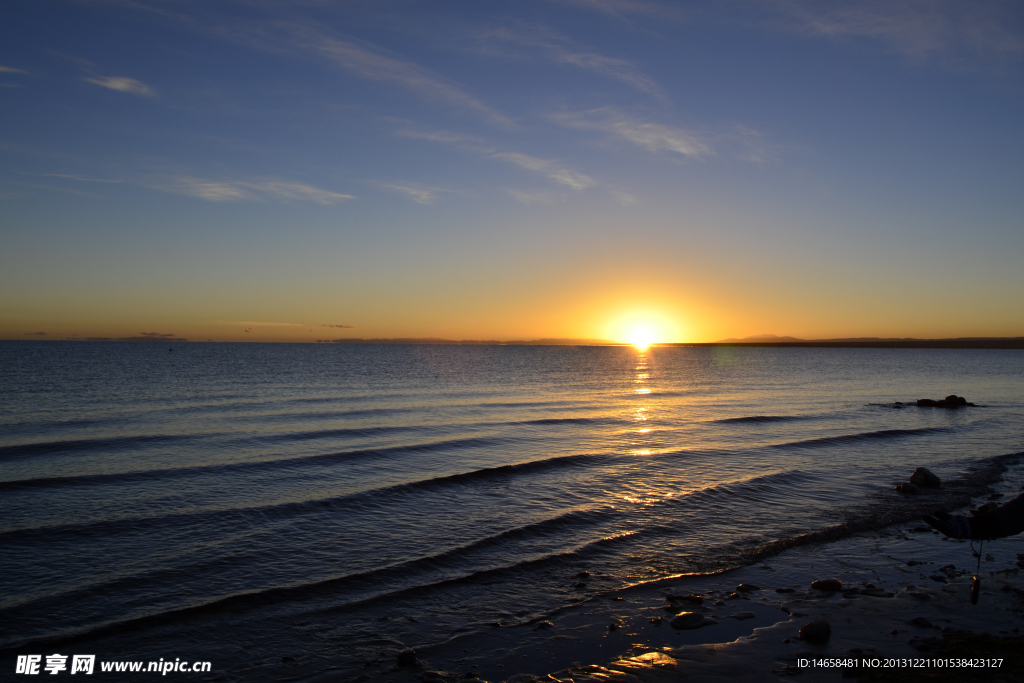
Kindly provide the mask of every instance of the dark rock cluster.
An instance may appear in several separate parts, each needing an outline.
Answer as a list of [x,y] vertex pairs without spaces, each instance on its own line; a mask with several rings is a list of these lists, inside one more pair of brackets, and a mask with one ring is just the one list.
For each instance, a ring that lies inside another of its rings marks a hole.
[[963,397],[955,395],[950,395],[941,400],[925,399],[918,399],[915,404],[919,407],[932,407],[952,409],[958,409],[962,407],[975,407],[975,404],[969,402]]
[[912,473],[909,483],[900,483],[895,486],[896,490],[901,493],[915,495],[920,493],[921,488],[936,488],[941,486],[941,479],[925,467],[919,467]]

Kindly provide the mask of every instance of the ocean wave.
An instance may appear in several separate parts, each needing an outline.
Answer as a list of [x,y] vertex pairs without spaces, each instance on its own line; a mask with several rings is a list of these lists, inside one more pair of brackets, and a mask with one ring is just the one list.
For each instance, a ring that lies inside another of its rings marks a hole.
[[891,429],[828,437],[817,438],[772,445],[768,448],[783,449],[815,448],[825,446],[842,445],[870,441],[892,439],[933,434],[950,433],[957,429],[952,427],[927,427],[911,429]]
[[327,510],[334,511],[356,508],[364,509],[394,505],[395,496],[423,490],[434,490],[567,467],[579,467],[599,461],[604,456],[578,454],[498,466],[360,491],[335,497],[269,505],[210,510],[145,517],[131,517],[109,520],[14,529],[0,533],[0,542],[40,542],[60,536],[112,535],[186,521],[191,524],[218,520],[236,520],[240,524],[251,523],[253,517],[276,519]]
[[763,423],[786,422],[813,419],[813,416],[781,416],[757,415],[755,416],[749,416],[711,420],[710,422],[720,424],[741,423]]
[[128,449],[139,449],[151,446],[194,441],[210,435],[149,435],[110,437],[30,443],[4,446],[0,446],[0,460],[47,455],[102,451],[122,451]]
[[[363,596],[331,608],[331,611],[399,597],[411,591],[422,591],[448,584],[475,580],[572,554],[578,549],[549,553],[503,565],[498,558],[490,557],[483,567],[465,572],[466,563],[474,553],[507,543],[547,536],[567,529],[600,524],[613,509],[603,509],[570,511],[507,530],[434,554],[342,576],[306,583],[241,592],[196,604],[179,606],[149,614],[105,622],[86,629],[70,629],[62,635],[41,640],[27,640],[14,646],[23,647],[32,642],[45,642],[54,645],[73,639],[110,634],[129,628],[162,623],[171,619],[238,608],[248,609],[283,601],[302,601],[328,594],[354,594]],[[173,575],[203,571],[209,567],[192,565],[171,570],[160,570],[129,575],[77,587],[73,590],[39,597],[4,609],[9,618],[13,612],[45,612],[54,604],[66,604],[88,597],[91,601],[104,596],[119,596],[150,584],[167,582]],[[584,545],[596,547],[614,542],[617,537],[604,537]],[[395,579],[405,580],[394,586]]]
[[246,462],[134,471],[106,474],[75,475],[0,481],[0,491],[45,487],[91,485],[103,483],[120,483],[186,476],[207,475],[265,470],[284,469],[414,453],[497,446],[508,442],[509,438],[483,437],[470,437],[432,442],[380,448],[349,451]]

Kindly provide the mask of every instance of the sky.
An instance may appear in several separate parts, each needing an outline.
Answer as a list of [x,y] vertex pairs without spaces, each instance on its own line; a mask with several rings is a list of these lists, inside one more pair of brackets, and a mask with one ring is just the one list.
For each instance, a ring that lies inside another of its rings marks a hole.
[[0,28],[0,339],[153,338],[228,341],[311,341],[321,339],[418,337],[507,340],[565,338],[696,342],[769,333],[803,338],[1024,336],[1024,4],[1016,1],[620,0],[7,0]]

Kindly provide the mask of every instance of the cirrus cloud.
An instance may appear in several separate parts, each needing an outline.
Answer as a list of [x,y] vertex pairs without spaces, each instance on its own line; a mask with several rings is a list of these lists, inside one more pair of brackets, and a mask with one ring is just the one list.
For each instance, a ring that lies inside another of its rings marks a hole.
[[185,176],[178,176],[152,185],[157,189],[195,197],[215,202],[267,199],[309,201],[323,205],[328,205],[354,199],[354,195],[339,193],[321,189],[307,184],[277,179],[214,180]]
[[108,89],[137,95],[150,97],[154,96],[153,90],[147,85],[135,79],[124,77],[83,77],[82,80]]

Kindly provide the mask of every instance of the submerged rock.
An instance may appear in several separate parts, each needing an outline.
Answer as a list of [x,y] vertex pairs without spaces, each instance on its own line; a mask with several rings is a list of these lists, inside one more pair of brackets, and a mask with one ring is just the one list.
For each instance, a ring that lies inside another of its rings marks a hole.
[[822,579],[812,582],[811,586],[813,589],[825,591],[842,591],[842,584],[840,580],[836,579]]
[[907,622],[910,626],[911,625],[923,628],[931,628],[933,625],[929,620],[924,617],[917,617]]
[[740,584],[736,587],[736,591],[742,593],[757,591],[762,590],[759,586],[751,584]]
[[926,399],[918,399],[915,404],[919,407],[934,407],[952,409],[958,409],[962,407],[975,407],[975,404],[969,402],[963,397],[955,395],[949,395],[940,400]]
[[777,593],[791,593],[795,592],[795,589],[786,587],[781,587],[783,588],[776,588],[775,591]]
[[918,467],[912,474],[910,478],[910,482],[918,486],[929,487],[938,487],[942,484],[939,477],[926,468],[922,467]]
[[548,620],[543,620],[534,625],[534,630],[541,630],[553,628],[553,623]]
[[397,655],[397,662],[398,666],[416,666],[419,662],[416,652],[412,650],[404,650]]
[[683,612],[671,620],[670,626],[675,629],[693,629],[701,626],[705,620],[704,616],[695,612]]
[[901,483],[896,485],[895,489],[899,492],[905,494],[915,495],[919,494],[919,487],[912,483]]
[[800,629],[798,637],[802,640],[809,643],[823,645],[830,639],[831,632],[831,628],[828,622],[824,620],[816,620],[805,625]]
[[730,616],[734,619],[741,620],[752,619],[756,617],[755,613],[751,612],[738,612]]

